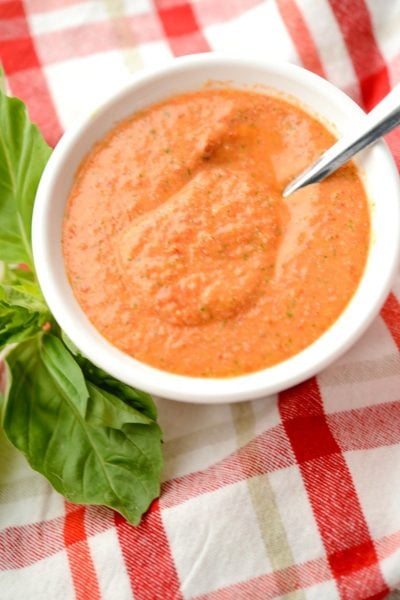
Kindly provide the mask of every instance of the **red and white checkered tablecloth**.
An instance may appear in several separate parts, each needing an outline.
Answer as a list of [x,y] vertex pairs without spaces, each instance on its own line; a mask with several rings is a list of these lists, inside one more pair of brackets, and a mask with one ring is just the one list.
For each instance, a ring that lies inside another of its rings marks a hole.
[[[159,401],[160,422],[164,432],[165,466],[162,493],[137,529],[108,508],[73,506],[53,491],[44,479],[28,467],[24,459],[0,435],[0,600],[179,600],[265,600],[272,598],[319,600],[385,598],[400,582],[400,277],[380,314],[358,345],[316,378],[271,398],[235,405],[205,407]],[[301,64],[341,87],[368,110],[400,79],[400,0],[0,0],[0,54],[10,91],[27,102],[32,117],[51,144],[55,144],[64,129],[125,83],[130,74],[144,67],[164,64],[176,55],[213,50]],[[400,167],[400,130],[388,136],[391,147]]]

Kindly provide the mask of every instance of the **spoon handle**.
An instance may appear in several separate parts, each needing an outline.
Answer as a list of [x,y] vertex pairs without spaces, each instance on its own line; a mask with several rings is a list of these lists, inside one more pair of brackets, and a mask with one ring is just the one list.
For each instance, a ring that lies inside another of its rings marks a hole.
[[354,131],[344,136],[318,158],[316,162],[301,173],[284,189],[282,196],[286,197],[297,190],[309,184],[321,181],[360,151],[393,129],[400,124],[400,83],[393,88],[393,89],[366,117],[363,124]]

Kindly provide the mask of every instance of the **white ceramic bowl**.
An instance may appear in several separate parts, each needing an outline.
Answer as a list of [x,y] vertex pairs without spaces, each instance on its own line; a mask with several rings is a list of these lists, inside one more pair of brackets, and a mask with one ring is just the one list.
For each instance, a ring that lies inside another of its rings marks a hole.
[[76,345],[92,362],[126,383],[159,396],[177,400],[201,403],[234,402],[266,396],[296,384],[317,373],[348,349],[364,331],[377,314],[387,295],[398,263],[400,232],[400,195],[398,174],[393,160],[383,141],[363,153],[359,161],[365,174],[365,184],[371,202],[372,240],[365,273],[353,298],[344,312],[325,334],[299,354],[275,366],[251,374],[230,378],[212,379],[181,376],[162,371],[142,363],[123,353],[104,339],[89,321],[75,299],[65,272],[61,244],[62,224],[66,202],[77,167],[95,142],[101,138],[118,122],[137,110],[177,93],[198,89],[208,80],[225,80],[237,87],[261,84],[294,96],[314,114],[332,123],[340,135],[364,119],[364,112],[342,92],[323,79],[307,71],[289,64],[273,64],[262,61],[203,54],[176,59],[170,66],[140,74],[123,90],[115,94],[99,109],[82,123],[66,133],[51,156],[40,183],[33,214],[33,253],[39,281],[49,306],[59,324]]

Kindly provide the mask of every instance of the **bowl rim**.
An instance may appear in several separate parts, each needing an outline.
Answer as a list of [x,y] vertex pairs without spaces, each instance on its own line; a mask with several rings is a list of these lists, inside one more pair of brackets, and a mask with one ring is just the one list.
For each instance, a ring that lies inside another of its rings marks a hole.
[[336,330],[348,312],[352,300],[332,326],[314,342],[299,353],[273,366],[251,373],[228,378],[205,378],[180,375],[161,370],[141,362],[120,351],[103,337],[90,322],[76,301],[69,286],[70,293],[66,295],[57,282],[57,266],[52,258],[54,250],[48,234],[52,227],[50,210],[56,183],[62,177],[69,154],[94,123],[103,117],[120,101],[131,96],[139,88],[192,69],[216,65],[244,68],[257,68],[282,77],[288,77],[300,85],[316,89],[320,95],[324,94],[338,102],[353,116],[361,119],[365,112],[339,88],[315,74],[290,63],[272,63],[267,61],[215,53],[207,53],[173,59],[170,64],[146,70],[134,75],[123,89],[111,95],[96,111],[82,119],[65,133],[53,152],[46,166],[39,185],[34,206],[32,222],[32,243],[34,260],[37,276],[45,298],[56,320],[71,340],[92,362],[123,382],[158,396],[180,401],[207,404],[238,402],[272,395],[301,382],[318,373],[349,349],[364,332],[378,313],[389,291],[397,268],[400,252],[400,206],[400,187],[397,168],[392,157],[383,140],[373,146],[375,161],[386,163],[387,170],[397,195],[397,214],[393,218],[396,235],[391,248],[391,253],[383,268],[382,282],[374,298],[370,301],[362,319],[353,314],[353,320],[344,320],[351,330],[340,342],[331,346],[332,331]]

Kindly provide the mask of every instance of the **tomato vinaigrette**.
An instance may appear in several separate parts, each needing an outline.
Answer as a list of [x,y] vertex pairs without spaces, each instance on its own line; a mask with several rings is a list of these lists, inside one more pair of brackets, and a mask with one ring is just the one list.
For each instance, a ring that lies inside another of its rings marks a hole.
[[70,193],[63,226],[63,249],[67,273],[77,300],[93,324],[112,344],[139,360],[166,371],[193,376],[224,377],[248,373],[277,364],[304,349],[325,332],[342,313],[357,288],[366,263],[370,238],[370,215],[365,191],[355,165],[350,162],[320,184],[309,186],[284,199],[281,193],[287,183],[335,141],[327,127],[294,103],[275,96],[234,89],[209,89],[179,95],[140,111],[119,124],[93,147],[78,171]]

